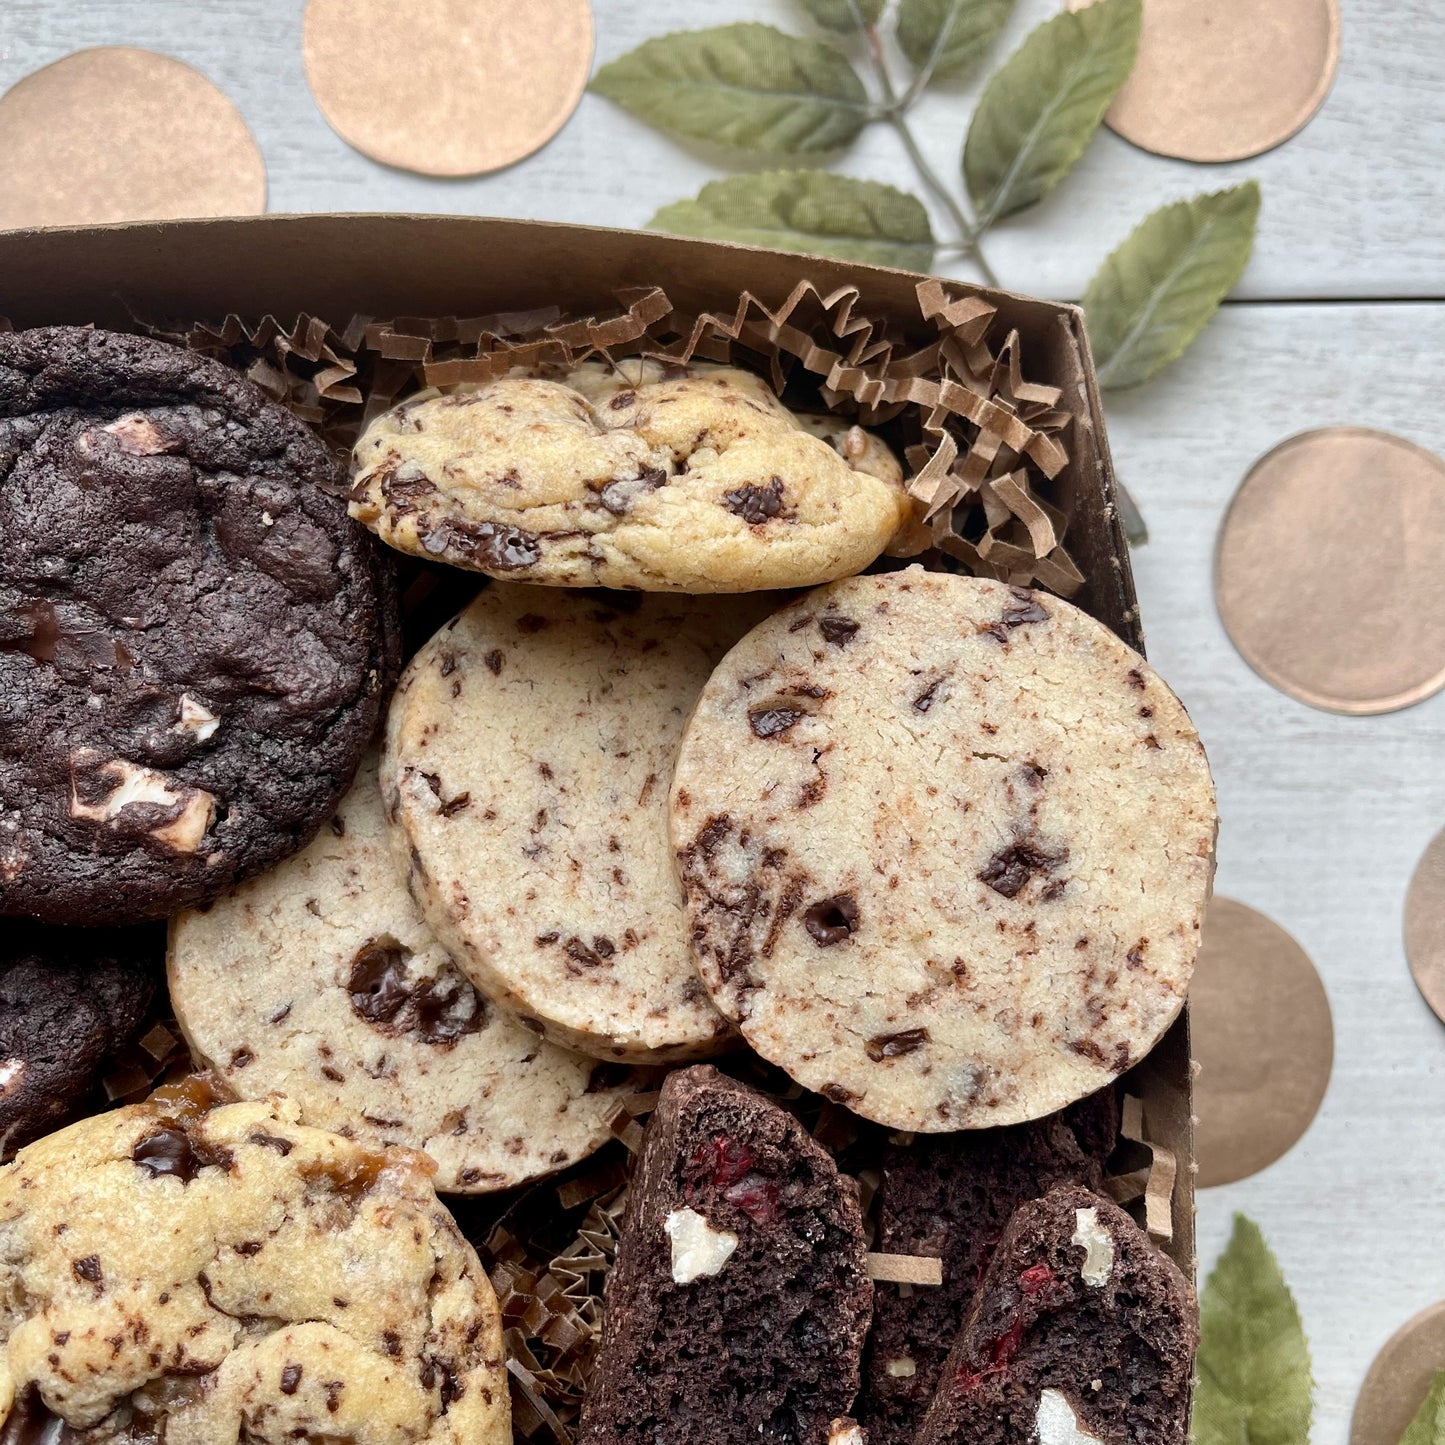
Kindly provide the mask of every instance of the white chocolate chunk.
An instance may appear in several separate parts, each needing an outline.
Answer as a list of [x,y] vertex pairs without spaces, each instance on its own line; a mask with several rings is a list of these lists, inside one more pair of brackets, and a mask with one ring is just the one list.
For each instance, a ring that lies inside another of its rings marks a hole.
[[867,1437],[862,1428],[851,1419],[844,1417],[832,1421],[830,1425],[827,1445],[867,1445]]
[[1041,1394],[1036,1420],[1036,1434],[1039,1445],[1103,1445],[1098,1439],[1083,1429],[1066,1397],[1056,1390],[1046,1389]]
[[894,1378],[913,1378],[916,1374],[916,1363],[913,1359],[904,1357],[887,1360],[885,1373]]
[[11,1057],[0,1061],[0,1098],[10,1093],[23,1077],[26,1066],[22,1059]]
[[81,800],[72,782],[70,812],[72,817],[103,823],[113,822],[129,807],[136,804],[181,805],[181,811],[173,820],[149,830],[151,837],[178,852],[195,852],[213,820],[215,808],[215,797],[201,789],[174,786],[167,775],[122,759],[115,759],[99,769],[101,776],[119,779],[115,786],[102,802],[93,804]]
[[129,413],[103,428],[103,431],[114,436],[121,450],[136,456],[159,454],[174,449],[176,443],[157,428],[153,421],[142,413]]
[[703,1215],[686,1207],[668,1214],[664,1227],[671,1241],[672,1276],[677,1284],[687,1285],[702,1277],[712,1277],[719,1274],[737,1247],[739,1237],[730,1231],[713,1229]]
[[1076,1210],[1076,1228],[1070,1243],[1085,1249],[1086,1253],[1080,1272],[1085,1284],[1099,1288],[1110,1279],[1114,1263],[1114,1247],[1112,1237],[1099,1225],[1097,1210],[1093,1208]]
[[179,721],[171,727],[173,732],[190,734],[202,742],[209,740],[219,727],[219,718],[202,704],[188,694],[182,693],[179,702]]

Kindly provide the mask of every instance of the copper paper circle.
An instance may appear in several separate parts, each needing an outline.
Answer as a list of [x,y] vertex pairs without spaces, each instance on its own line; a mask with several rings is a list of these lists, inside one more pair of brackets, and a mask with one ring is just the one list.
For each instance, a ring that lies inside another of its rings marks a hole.
[[1253,465],[1231,503],[1221,531],[1215,562],[1216,601],[1224,626],[1249,665],[1273,686],[1315,707],[1350,714],[1379,714],[1417,703],[1445,686],[1445,570],[1438,561],[1445,546],[1445,462],[1395,435],[1363,428],[1337,427],[1308,432],[1287,441]]
[[1409,1321],[1387,1342],[1371,1366],[1356,1403],[1351,1424],[1350,1445],[1397,1445],[1425,1398],[1436,1371],[1445,1367],[1445,1302],[1429,1308]]
[[[1140,49],[1135,69],[1106,116],[1107,124],[1126,140],[1154,153],[1195,162],[1228,162],[1256,156],[1286,141],[1311,119],[1326,98],[1338,65],[1342,32],[1338,0],[1146,0]],[[1068,0],[1072,9],[1082,8],[1092,0]]]
[[589,0],[416,0],[404,5],[391,0],[308,0],[303,29],[304,64],[313,94],[327,121],[351,146],[386,164],[436,176],[469,176],[506,166],[537,150],[560,130],[577,106],[589,77],[594,42]]
[[1201,1070],[1195,1084],[1196,1146],[1200,1187],[1230,1183],[1259,1172],[1287,1152],[1309,1128],[1325,1095],[1333,1064],[1333,1021],[1323,985],[1309,957],[1290,935],[1264,915],[1232,899],[1216,896],[1208,907],[1200,956],[1190,992],[1192,1045]]
[[1441,831],[1428,845],[1413,874],[1406,899],[1404,925],[1405,951],[1414,980],[1425,1000],[1440,1019],[1445,1022],[1445,831]]
[[175,59],[139,48],[110,47],[82,50],[24,77],[0,98],[0,228],[257,214],[266,208],[266,175],[261,153],[237,108],[204,75]]

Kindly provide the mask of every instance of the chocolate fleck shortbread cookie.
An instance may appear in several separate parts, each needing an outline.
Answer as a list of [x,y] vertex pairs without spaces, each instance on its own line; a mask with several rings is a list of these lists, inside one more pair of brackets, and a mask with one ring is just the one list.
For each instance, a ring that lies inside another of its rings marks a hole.
[[390,710],[381,784],[414,894],[438,939],[484,992],[555,1041],[606,1058],[664,1061],[692,1058],[728,1047],[734,1033],[710,1002],[693,969],[666,831],[666,789],[686,715],[717,659],[771,604],[766,598],[709,601],[525,588],[496,584],[429,642],[406,671]]
[[351,512],[394,547],[515,581],[662,591],[732,592],[811,585],[859,571],[878,556],[902,528],[916,548],[912,509],[897,460],[878,438],[845,422],[805,428],[757,375],[703,364],[677,373],[652,362],[628,361],[615,370],[590,362],[557,381],[517,376],[446,394],[428,392],[409,399],[374,421],[355,447]]
[[0,912],[73,925],[154,918],[212,895],[300,846],[334,807],[375,728],[395,629],[381,552],[346,515],[333,458],[318,437],[250,382],[219,363],[144,337],[55,327],[0,336],[0,849]]
[[555,1047],[487,1003],[432,937],[407,893],[402,870],[388,846],[373,754],[331,822],[301,855],[172,923],[169,968],[171,999],[188,1042],[238,1096],[257,1100],[281,1092],[298,1102],[307,1122],[373,1143],[425,1149],[438,1163],[437,1187],[443,1191],[488,1192],[511,1187],[579,1161],[613,1136],[605,1118],[631,1080],[628,1072]]
[[0,1149],[5,1155],[62,1122],[95,1083],[116,1050],[135,1038],[160,983],[163,943],[158,929],[87,931],[57,929],[15,922],[8,925],[0,952]]
[[871,1300],[857,1190],[795,1118],[706,1065],[671,1075],[651,1122],[606,1292],[603,1341],[592,1386],[584,1405],[580,1445],[822,1445],[833,1429],[840,1445],[849,1440],[846,1413],[853,1400]]
[[921,1445],[1181,1445],[1187,1438],[1193,1359],[1198,1342],[1197,1310],[1192,1290],[1179,1271],[1117,1206],[1081,1188],[1060,1188],[1018,1210],[995,1252],[964,1330],[946,1364],[940,1386],[916,1440]]
[[1104,1085],[1151,1049],[1183,1005],[1213,871],[1214,792],[1202,748],[1181,704],[1146,664],[1101,625],[1064,601],[997,583],[913,569],[841,582],[795,602],[758,627],[727,656],[703,691],[682,742],[671,798],[672,827],[699,972],[717,1004],[755,1049],[803,1084],[891,1128],[938,1132],[1012,1123],[1042,1116]]
[[858,1414],[868,1429],[870,1445],[911,1445],[938,1383],[943,1363],[969,1310],[989,1258],[1016,1208],[1064,1183],[1098,1189],[1117,1134],[1118,1114],[1110,1089],[1049,1118],[1004,1128],[935,1135],[917,1135],[910,1142],[893,1141],[885,1148],[876,1205],[879,1249],[888,1253],[938,1257],[942,1262],[943,1285],[915,1290],[878,1283]]
[[176,1086],[149,1102],[85,1120],[28,1147],[0,1173],[0,1290],[9,1305],[1,1325],[0,1413],[21,1438],[221,1445],[344,1440],[360,1445],[505,1445],[511,1438],[499,1312],[486,1274],[432,1190],[423,1155],[379,1150],[297,1124],[295,1106],[285,1100],[210,1108],[204,1091]]

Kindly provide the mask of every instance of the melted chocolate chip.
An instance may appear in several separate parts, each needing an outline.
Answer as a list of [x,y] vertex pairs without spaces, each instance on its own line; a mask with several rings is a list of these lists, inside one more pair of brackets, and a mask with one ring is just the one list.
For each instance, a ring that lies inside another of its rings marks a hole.
[[1004,610],[998,620],[984,629],[1000,641],[1007,641],[1009,632],[1020,626],[1047,621],[1049,615],[1032,594],[1023,588],[1010,588],[1014,600]]
[[819,628],[825,640],[833,645],[844,646],[854,638],[859,630],[860,624],[851,618],[836,616],[825,616],[819,620]]
[[423,1042],[441,1047],[449,1046],[465,1035],[478,1031],[486,1020],[485,1005],[470,984],[454,969],[446,966],[433,977],[410,983],[406,967],[413,955],[394,941],[386,938],[373,940],[355,956],[349,983],[350,1002],[357,1014],[385,1034],[396,1035],[409,1032]]
[[1067,860],[1069,850],[1050,851],[1029,840],[1021,840],[994,855],[977,876],[979,880],[1004,897],[1015,898],[1034,874],[1051,872]]
[[787,706],[752,709],[748,714],[751,731],[760,739],[773,738],[786,732],[806,715],[801,711]]
[[303,1373],[303,1368],[300,1364],[289,1363],[282,1369],[279,1388],[281,1393],[289,1396],[296,1393]]
[[174,1176],[187,1183],[194,1178],[203,1164],[217,1161],[199,1154],[188,1134],[180,1126],[167,1124],[138,1141],[132,1151],[132,1160],[151,1177]]
[[777,516],[782,510],[783,483],[775,476],[766,487],[748,485],[724,494],[724,503],[729,510],[751,525],[760,525]]
[[929,1031],[925,1026],[876,1036],[868,1040],[865,1046],[866,1055],[875,1063],[912,1053],[931,1041]]
[[856,900],[851,893],[843,893],[814,903],[805,912],[804,921],[807,931],[819,946],[831,946],[848,938],[856,927],[859,915]]
[[282,1137],[271,1135],[262,1131],[256,1131],[249,1136],[249,1141],[259,1147],[271,1148],[283,1157],[287,1156],[292,1152],[293,1146],[292,1142]]
[[59,625],[57,613],[49,601],[37,600],[23,605],[10,615],[26,629],[19,638],[12,640],[0,640],[0,652],[23,652],[38,662],[54,662],[59,638]]
[[352,1007],[366,1021],[375,1025],[384,1025],[392,1022],[406,1005],[410,997],[406,982],[406,964],[413,954],[393,941],[376,939],[369,942],[354,958],[348,986]]
[[937,678],[926,688],[913,698],[912,705],[913,709],[921,713],[929,712],[937,698],[938,693],[946,679],[942,678]]
[[519,570],[534,565],[541,558],[541,546],[537,535],[516,527],[502,526],[489,522],[475,524],[456,519],[447,519],[422,538],[424,551],[436,557],[450,551],[469,555],[483,567],[502,572]]

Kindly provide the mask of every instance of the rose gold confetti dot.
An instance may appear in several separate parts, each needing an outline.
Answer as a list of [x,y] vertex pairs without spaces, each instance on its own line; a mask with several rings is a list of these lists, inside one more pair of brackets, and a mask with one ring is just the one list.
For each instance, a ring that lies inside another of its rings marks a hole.
[[1445,830],[1429,843],[1414,872],[1406,899],[1404,925],[1405,947],[1410,969],[1420,992],[1436,1015],[1445,1021]]
[[1433,1306],[1411,1319],[1385,1344],[1371,1366],[1358,1396],[1351,1424],[1350,1445],[1397,1445],[1425,1398],[1437,1370],[1445,1368],[1445,1302]]
[[1225,517],[1215,561],[1215,595],[1222,621],[1245,660],[1271,685],[1313,706],[1350,714],[1375,714],[1415,704],[1445,686],[1445,570],[1438,562],[1445,545],[1445,462],[1398,436],[1362,428],[1336,426],[1290,438],[1256,463],[1243,481]]
[[[1337,0],[1145,0],[1143,33],[1136,67],[1105,118],[1110,127],[1131,143],[1158,154],[1198,162],[1235,161],[1258,155],[1288,140],[1312,118],[1326,98],[1338,65],[1342,30]],[[1091,0],[1069,0],[1071,9],[1082,9]]]
[[1269,918],[1232,899],[1215,896],[1206,915],[1201,952],[1190,992],[1192,1043],[1201,1070],[1195,1085],[1196,1147],[1200,1187],[1230,1183],[1259,1172],[1285,1154],[1305,1134],[1325,1095],[1333,1064],[1333,1028],[1328,1000],[1315,966],[1297,942]]
[[505,167],[538,149],[559,131],[576,108],[590,75],[594,29],[589,0],[418,0],[402,5],[392,0],[309,0],[304,18],[303,48],[306,71],[315,99],[329,123],[351,146],[386,164],[438,176],[470,175]]
[[203,74],[168,56],[134,48],[110,47],[81,50],[19,80],[0,100],[0,228],[257,214],[265,209],[266,179],[263,159],[238,109]]

